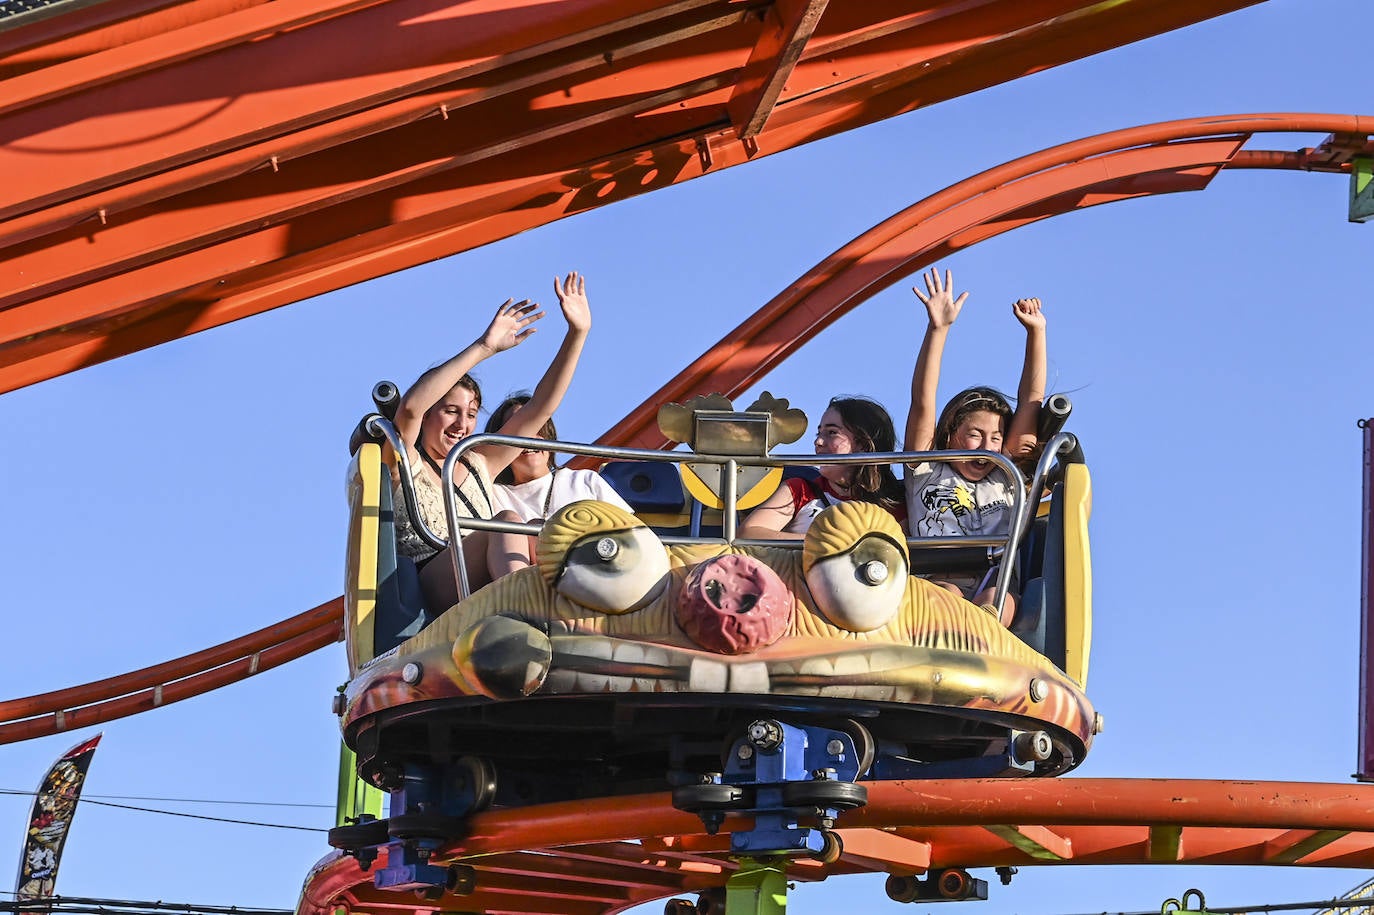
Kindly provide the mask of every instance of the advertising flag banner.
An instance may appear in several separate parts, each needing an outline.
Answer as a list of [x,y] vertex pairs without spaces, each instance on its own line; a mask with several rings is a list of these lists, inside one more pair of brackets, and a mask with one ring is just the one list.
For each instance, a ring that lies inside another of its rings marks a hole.
[[72,748],[60,757],[47,772],[38,789],[25,835],[16,884],[16,901],[21,904],[20,912],[41,912],[45,907],[36,905],[31,911],[21,907],[23,903],[52,897],[61,856],[91,759],[102,735],[96,736]]

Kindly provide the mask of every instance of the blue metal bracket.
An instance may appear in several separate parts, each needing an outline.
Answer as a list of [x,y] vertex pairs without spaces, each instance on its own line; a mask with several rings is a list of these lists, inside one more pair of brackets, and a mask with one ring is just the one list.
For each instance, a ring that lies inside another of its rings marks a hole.
[[374,874],[374,885],[379,889],[419,891],[434,899],[446,890],[460,892],[471,877],[470,868],[430,864],[433,853],[464,830],[464,818],[487,803],[493,789],[477,762],[460,761],[460,765],[451,767],[411,764],[404,765],[398,786],[391,791],[387,824],[390,840],[386,844],[388,863]]
[[[828,728],[791,725],[769,719],[752,722],[745,735],[733,743],[722,779],[728,785],[752,789],[752,800],[739,810],[753,815],[753,829],[731,833],[731,852],[740,855],[824,854],[828,846],[825,832],[831,828],[840,812],[866,803],[866,789],[853,783],[862,774],[854,740],[849,734]],[[800,826],[800,819],[813,816],[821,828]]]

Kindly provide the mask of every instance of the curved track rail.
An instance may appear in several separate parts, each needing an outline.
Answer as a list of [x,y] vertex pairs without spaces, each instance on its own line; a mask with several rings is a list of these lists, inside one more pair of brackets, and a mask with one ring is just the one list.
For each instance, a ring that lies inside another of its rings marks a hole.
[[343,599],[339,597],[291,618],[220,645],[150,667],[98,681],[37,695],[0,702],[0,744],[11,743],[114,720],[205,693],[299,658],[326,645],[343,640]]
[[[843,814],[838,824],[845,851],[833,865],[800,858],[789,866],[789,877],[803,883],[854,873],[920,874],[931,869],[1054,864],[1186,863],[1352,867],[1374,867],[1374,787],[1308,783],[1062,778],[1014,780],[943,780],[869,783],[868,806]],[[707,836],[696,817],[673,809],[667,793],[486,812],[472,818],[470,836],[441,850],[442,860],[474,866],[477,890],[467,896],[446,896],[438,908],[557,915],[610,915],[646,901],[723,886],[738,865],[730,859],[728,835]],[[338,905],[353,913],[388,911],[399,904],[396,893],[376,890],[352,857],[329,857],[308,878],[297,915],[324,915]]]
[[[658,404],[714,391],[733,396],[746,389],[834,321],[895,282],[956,251],[1024,225],[1092,206],[1145,196],[1205,189],[1222,168],[1263,168],[1347,173],[1352,155],[1373,153],[1374,116],[1290,113],[1269,113],[1188,119],[1147,125],[1085,138],[1028,155],[959,182],[899,212],[828,256],[674,377],[601,437],[599,443],[654,448],[665,444],[655,422]],[[0,744],[37,737],[133,714],[217,688],[301,656],[341,637],[341,598],[233,642],[148,669],[52,693],[0,703]],[[1242,149],[1255,133],[1330,133],[1320,147],[1287,152]]]
[[[1290,113],[1269,113],[1186,119],[1119,130],[1063,144],[997,166],[940,191],[899,212],[831,254],[729,333],[603,435],[601,441],[629,447],[658,448],[666,444],[657,427],[657,405],[715,391],[732,398],[747,389],[832,323],[890,285],[963,248],[1040,220],[1093,206],[1147,196],[1204,189],[1223,168],[1267,168],[1348,173],[1350,156],[1371,151],[1374,116]],[[1242,150],[1255,133],[1331,133],[1323,146],[1292,152]]]

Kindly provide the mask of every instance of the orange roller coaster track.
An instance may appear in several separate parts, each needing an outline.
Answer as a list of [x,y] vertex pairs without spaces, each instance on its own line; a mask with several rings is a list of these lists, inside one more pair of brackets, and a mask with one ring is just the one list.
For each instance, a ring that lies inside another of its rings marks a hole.
[[[1019,227],[1084,208],[1146,196],[1205,189],[1221,169],[1264,168],[1348,173],[1352,156],[1374,152],[1368,136],[1374,131],[1374,116],[1272,113],[1186,119],[1124,129],[1066,143],[1000,165],[949,187],[899,212],[830,255],[730,332],[606,433],[603,441],[634,447],[657,448],[665,444],[656,424],[657,405],[715,391],[731,397],[743,392],[837,319],[896,282],[961,249]],[[1317,148],[1286,152],[1241,149],[1255,133],[1330,133]]]
[[[664,444],[654,421],[658,404],[713,391],[736,395],[841,316],[898,280],[955,251],[1018,227],[1083,208],[1150,195],[1201,190],[1224,168],[1259,168],[1348,173],[1353,156],[1374,154],[1374,116],[1270,113],[1203,118],[1158,123],[1099,135],[1040,151],[968,178],[903,210],[833,253],[736,328],[601,437],[600,443],[654,448]],[[230,643],[136,672],[48,694],[0,703],[0,744],[23,740],[111,720],[214,689],[301,656],[341,637],[341,598]],[[1320,146],[1289,152],[1242,149],[1255,133],[1330,133]]]
[[[870,782],[868,805],[843,814],[837,825],[844,849],[838,861],[794,860],[787,876],[803,883],[854,873],[920,874],[936,869],[1027,865],[1168,863],[1366,867],[1374,866],[1374,788],[1310,783],[1064,778]],[[436,858],[474,866],[476,889],[470,895],[445,897],[444,909],[584,915],[607,915],[655,899],[722,886],[739,865],[729,857],[729,836],[705,834],[697,817],[673,809],[666,793],[485,812],[472,817],[469,837],[440,850]],[[307,880],[299,915],[323,915],[337,905],[355,913],[395,909],[397,894],[377,890],[352,857],[330,857]]]

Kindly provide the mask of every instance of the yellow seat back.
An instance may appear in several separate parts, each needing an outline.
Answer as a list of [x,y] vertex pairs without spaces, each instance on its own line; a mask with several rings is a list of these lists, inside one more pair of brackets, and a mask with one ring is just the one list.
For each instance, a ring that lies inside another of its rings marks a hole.
[[361,446],[350,463],[347,479],[347,495],[349,507],[344,597],[347,657],[351,675],[375,655],[374,628],[378,589],[378,543],[383,477],[382,449],[380,445],[368,441]]
[[1086,689],[1092,631],[1092,584],[1090,546],[1087,527],[1092,507],[1092,492],[1090,474],[1085,464],[1068,464],[1065,470],[1062,493],[1064,550],[1065,672]]

